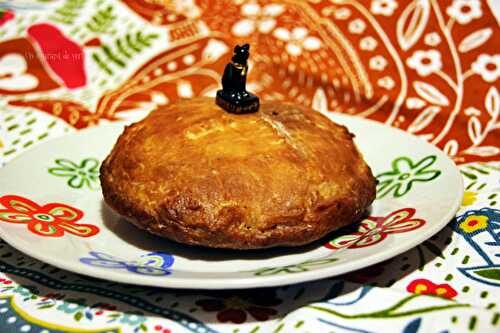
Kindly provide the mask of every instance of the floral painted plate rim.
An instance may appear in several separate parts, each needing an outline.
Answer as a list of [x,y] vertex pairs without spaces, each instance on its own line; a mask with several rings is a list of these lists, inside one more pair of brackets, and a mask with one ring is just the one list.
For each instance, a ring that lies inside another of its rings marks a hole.
[[[163,261],[165,279],[155,276],[130,273],[134,270],[110,270],[106,268],[82,264],[83,260],[63,260],[57,256],[48,255],[28,241],[21,241],[16,238],[9,223],[0,223],[0,237],[12,246],[28,255],[59,268],[90,276],[118,282],[161,287],[201,289],[216,289],[266,287],[284,285],[320,279],[340,275],[381,262],[406,251],[426,240],[438,232],[453,218],[461,203],[463,194],[463,181],[457,167],[446,155],[430,144],[403,131],[373,121],[341,114],[331,113],[326,115],[339,123],[345,125],[359,137],[370,137],[372,132],[386,133],[391,136],[399,137],[403,141],[411,143],[413,148],[417,148],[438,157],[446,172],[442,177],[452,188],[445,189],[438,187],[433,190],[444,191],[454,190],[452,196],[440,216],[432,216],[432,222],[428,217],[426,225],[419,230],[415,230],[402,241],[394,242],[389,246],[379,244],[365,255],[357,255],[346,261],[344,257],[335,261],[335,255],[327,252],[315,260],[293,262],[291,265],[261,266],[260,270],[271,270],[284,271],[288,268],[298,267],[302,269],[291,274],[256,275],[254,270],[244,270],[236,272],[199,272],[193,271],[188,275],[185,266],[178,270],[171,267],[173,260],[168,265]],[[51,141],[34,148],[14,160],[0,170],[0,197],[5,194],[16,194],[2,192],[2,175],[7,173],[16,174],[12,170],[22,164],[39,150],[54,150],[70,141],[85,137],[90,137],[111,132],[120,133],[124,124],[110,124],[83,130]],[[308,265],[314,266],[316,262],[327,262],[329,263],[309,270],[302,267]],[[79,238],[73,234],[70,242],[76,242]],[[339,249],[341,254],[352,249]],[[396,209],[412,202],[403,202]],[[144,253],[138,251],[138,257],[144,257]],[[99,224],[100,229],[107,229],[103,224]],[[365,150],[359,149],[366,155]]]

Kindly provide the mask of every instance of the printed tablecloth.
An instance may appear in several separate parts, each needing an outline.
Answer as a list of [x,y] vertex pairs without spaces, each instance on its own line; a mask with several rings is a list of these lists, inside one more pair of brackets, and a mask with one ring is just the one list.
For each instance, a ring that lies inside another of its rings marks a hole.
[[[500,200],[499,117],[500,37],[498,1],[470,0],[370,0],[290,1],[194,0],[60,0],[14,1],[4,0],[0,2],[0,166],[38,144],[70,132],[116,120],[135,120],[157,107],[180,98],[213,94],[219,86],[220,75],[235,43],[250,42],[252,49],[249,89],[265,100],[288,100],[322,111],[335,111],[370,118],[407,131],[441,148],[459,164],[466,186],[462,207],[445,229],[421,245],[386,262],[336,278],[276,288],[236,291],[195,291],[147,288],[98,280],[63,271],[24,255],[5,243],[0,243],[0,332],[230,332],[234,333],[291,332],[500,332]],[[294,267],[271,273],[294,274]]]

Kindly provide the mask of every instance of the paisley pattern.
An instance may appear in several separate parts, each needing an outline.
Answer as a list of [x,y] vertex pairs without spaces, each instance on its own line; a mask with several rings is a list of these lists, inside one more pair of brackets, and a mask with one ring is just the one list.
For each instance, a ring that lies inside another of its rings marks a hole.
[[[395,332],[497,332],[500,326],[498,270],[498,204],[500,105],[499,91],[500,61],[498,46],[500,12],[492,12],[497,1],[475,0],[309,0],[305,1],[237,0],[37,0],[17,2],[8,0],[0,3],[0,166],[37,144],[72,131],[116,120],[136,120],[155,108],[182,98],[215,94],[223,68],[235,43],[250,42],[252,50],[248,87],[263,100],[291,101],[325,112],[340,112],[365,117],[403,129],[441,148],[458,163],[465,181],[466,193],[459,215],[448,227],[419,246],[385,263],[334,279],[268,289],[258,293],[163,290],[117,284],[68,273],[23,255],[1,241],[0,246],[0,330],[24,332],[200,332],[320,332],[324,331],[377,332],[391,330]],[[2,198],[3,223],[12,223],[13,216],[38,237],[42,233],[54,236],[87,228],[79,237],[98,232],[90,225],[82,224],[79,209],[65,205],[36,203],[26,198]],[[404,201],[406,193],[419,190],[428,178],[440,177],[427,156],[415,156],[408,152],[380,175],[379,195]],[[145,272],[163,272],[158,278],[166,278],[172,263],[166,258],[153,269],[147,258],[131,261],[108,257],[101,253],[84,255],[93,264],[110,265],[118,271],[146,266]],[[62,185],[89,188],[85,178],[74,177],[81,161],[46,166],[62,177]],[[291,274],[321,268],[322,259],[297,265],[268,267],[260,275]],[[58,223],[48,226],[35,219],[40,209],[46,215],[53,207]],[[388,233],[378,247],[391,240],[388,230],[363,238],[369,246]],[[406,218],[421,222],[418,212]],[[345,251],[362,252],[371,248],[367,247]],[[377,222],[367,219],[367,228]],[[82,167],[92,171],[88,163]]]

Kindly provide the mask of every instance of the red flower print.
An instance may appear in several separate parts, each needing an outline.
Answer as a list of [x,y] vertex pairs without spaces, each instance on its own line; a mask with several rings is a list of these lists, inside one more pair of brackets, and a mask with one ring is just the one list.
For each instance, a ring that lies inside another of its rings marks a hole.
[[91,39],[86,41],[84,44],[85,47],[97,47],[101,46],[101,42],[100,38],[93,38]]
[[0,283],[3,284],[7,285],[12,284],[12,281],[7,279],[2,278],[1,280],[0,278]]
[[64,294],[54,293],[48,293],[48,294],[42,297],[41,300],[43,302],[44,302],[50,299],[53,300],[60,300],[64,298],[65,296]]
[[384,217],[369,217],[359,224],[358,231],[350,234],[341,236],[336,238],[325,245],[328,249],[336,250],[346,248],[360,248],[370,246],[378,243],[384,240],[389,234],[398,233],[402,233],[414,230],[424,225],[425,221],[421,219],[414,219],[413,217],[416,212],[414,208],[405,208],[395,211]]
[[61,237],[66,232],[82,237],[88,237],[96,235],[99,231],[99,227],[88,224],[77,224],[76,222],[83,217],[83,212],[73,207],[59,203],[52,203],[41,206],[30,200],[23,197],[12,195],[0,197],[0,205],[6,208],[0,210],[0,221],[19,224],[27,224],[28,230],[38,235],[49,237]]
[[263,321],[267,320],[272,316],[274,316],[279,312],[271,307],[279,304],[283,301],[277,298],[273,293],[258,293],[250,294],[251,293],[227,294],[222,298],[203,299],[196,301],[196,304],[206,311],[211,312],[217,312],[217,319],[221,322],[232,322],[238,324],[245,322],[247,318],[247,312],[254,318],[259,321]]
[[448,284],[444,283],[445,284],[436,284],[426,279],[416,279],[411,282],[407,287],[407,291],[413,293],[425,295],[432,295],[445,298],[450,299],[454,298],[457,294],[456,290]]
[[162,328],[164,327],[160,325],[156,325],[155,327],[154,325],[154,330],[158,332],[165,333],[171,333],[171,330],[167,328]]
[[72,89],[85,86],[87,81],[85,69],[83,48],[67,36],[56,26],[46,23],[38,23],[28,27],[27,32],[30,37],[37,45],[44,56],[43,59],[54,73],[59,77],[66,87]]
[[110,304],[105,303],[100,305],[100,308],[107,310],[112,311],[116,310],[116,306],[111,304]]
[[98,312],[103,310],[112,311],[116,310],[116,306],[112,304],[104,303],[100,303],[100,302],[90,306],[93,308],[99,309],[98,310]]
[[4,25],[6,23],[10,20],[14,18],[14,13],[11,11],[4,11],[0,10],[0,26]]

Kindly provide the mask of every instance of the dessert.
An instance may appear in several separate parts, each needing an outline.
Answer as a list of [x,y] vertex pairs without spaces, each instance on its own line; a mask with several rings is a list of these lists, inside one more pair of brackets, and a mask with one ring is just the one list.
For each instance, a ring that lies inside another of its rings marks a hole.
[[353,136],[345,127],[338,125],[319,113],[293,104],[276,102],[262,103],[257,112],[237,114],[228,112],[215,103],[213,98],[199,97],[178,102],[152,112],[144,120],[127,127],[102,165],[100,175],[104,198],[107,204],[133,224],[152,233],[181,243],[219,248],[252,249],[279,246],[296,246],[312,242],[339,228],[357,221],[375,198],[375,179],[352,140]]

